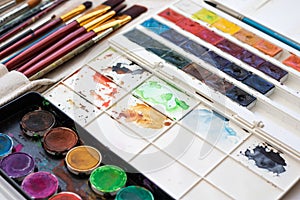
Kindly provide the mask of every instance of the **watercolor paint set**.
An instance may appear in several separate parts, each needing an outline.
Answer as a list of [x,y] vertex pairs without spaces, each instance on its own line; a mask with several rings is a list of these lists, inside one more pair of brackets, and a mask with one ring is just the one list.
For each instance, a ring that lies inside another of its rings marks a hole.
[[0,121],[1,155],[1,176],[5,178],[11,185],[27,199],[59,199],[64,198],[79,199],[125,199],[129,196],[134,194],[147,199],[171,199],[171,197],[162,190],[159,187],[97,140],[84,129],[38,93],[28,93],[0,109],[1,117]]
[[[280,199],[300,180],[300,143],[298,130],[300,126],[299,65],[300,56],[279,42],[270,42],[267,36],[224,13],[203,3],[190,0],[179,0],[137,24],[110,39],[110,46],[45,92],[42,97],[31,94],[20,99],[22,106],[16,102],[0,109],[0,113],[11,113],[9,117],[0,118],[2,137],[11,136],[14,144],[13,149],[7,147],[7,151],[34,153],[35,161],[40,164],[35,171],[52,171],[58,179],[60,190],[75,192],[84,199],[92,198],[103,199],[103,191],[99,190],[94,177],[108,166],[116,166],[119,176],[124,177],[123,169],[127,176],[127,182],[118,193],[104,194],[105,199],[125,199],[129,193],[151,193],[154,199],[193,199],[200,197],[204,199]],[[38,108],[53,113],[58,124],[49,123],[42,140],[33,140],[25,126],[20,126],[20,121],[25,114]],[[89,171],[89,175],[79,178],[70,158],[83,144],[93,147],[89,152],[96,152],[103,168]],[[55,127],[63,126],[76,132],[79,139],[76,147],[63,151],[46,145],[48,135],[55,134]],[[25,193],[11,177],[6,179],[23,193]],[[53,153],[61,157],[53,160]],[[8,147],[12,140],[7,140]],[[136,186],[143,190],[136,191]]]
[[[298,169],[300,165],[298,156],[292,149],[280,144],[276,140],[265,134],[257,127],[238,119],[228,108],[216,104],[207,97],[193,93],[186,89],[186,85],[163,76],[157,68],[145,64],[128,51],[120,51],[113,47],[109,47],[96,57],[72,73],[43,94],[47,99],[84,127],[91,135],[124,160],[136,168],[174,199],[192,199],[200,194],[204,198],[232,199],[279,198],[285,194],[299,179],[300,173]],[[204,79],[214,74],[208,70],[201,67],[199,71],[192,68],[190,72],[194,70],[196,79]],[[125,34],[138,32],[134,29],[125,32]],[[163,51],[166,49],[152,48],[158,51]],[[237,104],[240,109],[249,109],[242,106]],[[151,52],[143,51],[151,56]],[[188,67],[193,67],[195,63]],[[227,101],[224,96],[223,101]],[[140,48],[138,52],[144,49]]]

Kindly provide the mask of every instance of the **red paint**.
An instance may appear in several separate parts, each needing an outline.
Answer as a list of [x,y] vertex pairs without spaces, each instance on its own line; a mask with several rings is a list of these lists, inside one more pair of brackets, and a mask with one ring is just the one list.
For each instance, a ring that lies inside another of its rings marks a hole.
[[204,30],[206,28],[202,26],[196,22],[190,19],[186,18],[185,18],[181,20],[176,22],[176,25],[183,29],[184,30],[185,30],[195,35]]
[[111,101],[110,100],[108,101],[103,103],[102,106],[107,107],[109,106]]
[[13,152],[19,152],[23,149],[23,145],[21,144],[16,145],[13,149]]
[[225,39],[221,36],[220,36],[214,32],[206,28],[204,29],[200,32],[196,34],[195,35],[207,42],[213,45],[216,45],[217,44],[223,40]]
[[300,57],[299,57],[295,55],[292,55],[290,56],[286,59],[283,61],[283,65],[284,64],[293,68],[299,71],[300,71]]
[[99,83],[109,88],[110,88],[112,87],[108,84],[111,83],[111,79],[110,81],[108,78],[101,74],[97,72],[95,72],[95,74],[93,76],[94,83],[95,82]]
[[90,90],[90,94],[96,99],[102,101],[104,101],[104,98],[98,94],[93,90],[91,92]]
[[160,16],[166,19],[167,19],[172,22],[175,23],[179,21],[184,19],[185,17],[182,15],[169,8],[167,8],[167,9],[158,14]]

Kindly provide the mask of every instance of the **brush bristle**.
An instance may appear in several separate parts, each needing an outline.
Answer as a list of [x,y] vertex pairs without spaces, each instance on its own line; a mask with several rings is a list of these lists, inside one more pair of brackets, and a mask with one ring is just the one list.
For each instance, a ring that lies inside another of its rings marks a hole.
[[114,11],[117,13],[124,9],[126,6],[126,4],[121,4],[117,6],[112,9]]
[[103,3],[103,4],[111,7],[114,7],[120,4],[126,0],[108,0]]
[[87,1],[82,4],[87,8],[85,9],[87,9],[91,8],[93,4],[91,1]]
[[17,0],[14,2],[19,3],[20,3],[24,1],[25,0]]
[[137,17],[143,13],[147,11],[147,8],[143,6],[135,5],[134,5],[123,12],[122,15],[127,15],[131,16],[132,20],[133,19]]
[[31,8],[32,8],[38,5],[41,1],[42,0],[31,0],[27,1],[28,6]]

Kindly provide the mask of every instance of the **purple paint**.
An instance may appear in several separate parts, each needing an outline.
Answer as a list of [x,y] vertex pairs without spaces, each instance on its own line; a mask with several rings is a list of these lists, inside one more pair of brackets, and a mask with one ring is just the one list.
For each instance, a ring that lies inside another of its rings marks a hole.
[[237,58],[244,62],[245,63],[251,66],[251,67],[258,68],[261,64],[265,62],[265,60],[258,56],[246,50],[242,52]]
[[264,62],[264,63],[260,65],[257,69],[262,72],[276,80],[281,82],[285,80],[287,77],[288,72],[273,64],[269,62]]
[[18,181],[20,181],[26,176],[34,171],[35,165],[34,159],[29,154],[22,152],[16,152],[18,153],[13,153],[7,156],[2,160],[0,165],[2,170],[10,177],[17,180]]
[[235,57],[239,57],[239,56],[244,50],[243,48],[230,41],[225,39],[225,40],[222,41],[215,45],[218,47],[218,48],[225,52],[226,52],[231,55]]
[[58,180],[55,175],[52,174],[48,172],[41,171],[39,172],[33,173],[27,176],[24,180],[21,185],[22,188],[31,198],[36,199],[44,199],[48,198],[57,192],[58,188]]

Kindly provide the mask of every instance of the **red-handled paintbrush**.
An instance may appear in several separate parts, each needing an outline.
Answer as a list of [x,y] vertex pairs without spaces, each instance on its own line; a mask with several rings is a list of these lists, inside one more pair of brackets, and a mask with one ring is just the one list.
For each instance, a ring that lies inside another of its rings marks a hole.
[[47,37],[36,44],[32,46],[6,63],[5,66],[10,70],[14,69],[20,66],[19,62],[20,63],[21,63],[40,53],[42,51],[58,41],[70,33],[74,31],[78,28],[79,28],[81,23],[97,16],[101,16],[103,14],[107,11],[123,2],[125,0],[108,0],[101,5],[103,5],[100,9],[87,14],[82,16],[63,27],[58,30]]
[[41,61],[32,66],[23,73],[28,77],[32,76],[36,73],[49,65],[62,57],[79,46],[90,40],[91,40],[99,34],[100,34],[106,31],[105,30],[109,29],[114,30],[127,23],[137,17],[148,9],[142,6],[134,5],[128,9],[118,16],[106,22],[99,27],[96,28],[91,31],[88,32],[78,38],[74,40],[70,43],[52,54]]

